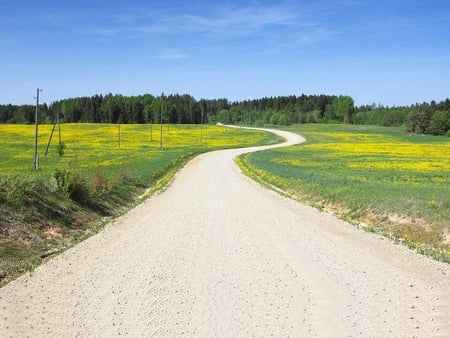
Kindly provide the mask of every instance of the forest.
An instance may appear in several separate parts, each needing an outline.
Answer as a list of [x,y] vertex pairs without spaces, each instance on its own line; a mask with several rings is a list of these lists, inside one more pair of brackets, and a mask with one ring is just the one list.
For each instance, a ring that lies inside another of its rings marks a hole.
[[[404,126],[407,131],[420,134],[450,135],[450,98],[438,103],[434,101],[419,103],[410,106],[388,107],[378,104],[355,106],[354,101],[350,96],[322,95],[311,95],[266,97],[258,99],[231,102],[225,98],[217,99],[197,99],[187,94],[164,95],[156,96],[149,94],[130,96],[108,94],[64,99],[39,106],[39,123],[52,123],[58,115],[61,122],[72,123],[86,122],[101,123],[156,123],[191,124],[222,122],[223,123],[254,125],[261,126],[266,124],[279,125],[289,125],[295,123],[341,123],[389,126]],[[35,123],[35,105],[0,105],[0,123]]]

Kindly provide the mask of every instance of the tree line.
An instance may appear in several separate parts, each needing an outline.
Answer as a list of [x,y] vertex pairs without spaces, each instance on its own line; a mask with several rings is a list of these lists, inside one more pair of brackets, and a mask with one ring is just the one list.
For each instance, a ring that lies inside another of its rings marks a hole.
[[436,104],[435,101],[419,103],[410,106],[396,107],[384,107],[381,105],[362,106],[355,109],[355,123],[360,124],[368,124],[384,126],[405,126],[406,131],[421,134],[446,135],[450,136],[450,100],[449,98]]
[[[162,115],[163,123],[178,123],[197,124],[206,121],[249,124],[258,123],[284,124],[329,121],[351,122],[354,109],[353,99],[347,96],[313,95],[267,97],[259,99],[231,102],[225,98],[219,99],[203,99],[197,100],[189,95],[162,95],[158,97],[148,94],[137,96],[127,96],[107,94],[88,97],[69,98],[53,102],[49,105],[43,103],[39,108],[39,123],[51,123],[58,114],[62,122],[73,123],[83,122],[102,123],[159,123]],[[35,105],[18,105],[0,105],[0,123],[34,123],[35,113]]]
[[[162,95],[158,97],[148,94],[136,96],[128,96],[108,94],[65,99],[39,106],[39,123],[52,123],[58,115],[61,122],[74,123],[84,122],[99,123],[162,123],[196,124],[210,122],[218,122],[234,124],[275,125],[287,125],[295,123],[336,123],[369,124],[388,126],[405,126],[409,132],[443,135],[450,131],[450,98],[438,103],[434,102],[398,107],[385,107],[381,105],[365,105],[357,107],[350,96],[322,95],[311,95],[266,97],[258,99],[232,102],[226,99],[203,99],[197,100],[188,94]],[[0,123],[35,123],[35,105],[0,105]]]
[[[196,101],[191,95],[173,95],[156,97],[148,94],[138,96],[109,95],[96,95],[89,97],[81,97],[65,99],[53,102],[49,105],[43,104],[39,106],[39,123],[52,123],[58,115],[61,122],[72,123],[81,123],[85,122],[96,123],[160,123],[162,118],[163,123],[180,123],[197,124],[202,122],[202,116],[206,116],[205,100]],[[0,123],[35,123],[35,106],[29,105],[0,105]],[[213,100],[218,103],[223,100]]]

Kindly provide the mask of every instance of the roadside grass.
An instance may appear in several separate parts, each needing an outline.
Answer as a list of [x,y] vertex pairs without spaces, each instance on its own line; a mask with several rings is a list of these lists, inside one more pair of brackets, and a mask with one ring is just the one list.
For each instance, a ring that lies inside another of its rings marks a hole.
[[445,262],[450,262],[450,141],[444,137],[409,135],[399,128],[389,128],[370,126],[331,125],[308,124],[291,126],[285,129],[301,134],[308,141],[303,145],[242,155],[237,161],[245,173],[261,182],[282,190],[289,196],[318,208],[333,212],[345,219],[369,231],[382,234],[419,252]]
[[97,232],[111,219],[123,213],[139,201],[139,196],[149,196],[144,192],[164,187],[175,173],[195,155],[208,151],[227,148],[261,145],[279,142],[279,138],[271,133],[206,125],[163,125],[163,149],[160,150],[160,125],[120,125],[120,147],[119,144],[119,126],[110,124],[61,124],[61,137],[65,147],[63,157],[58,154],[58,131],[55,131],[48,155],[44,156],[52,126],[43,124],[39,128],[39,171],[33,170],[34,140],[34,125],[0,125],[2,144],[0,151],[0,287],[24,272],[32,270],[48,257],[64,250]]

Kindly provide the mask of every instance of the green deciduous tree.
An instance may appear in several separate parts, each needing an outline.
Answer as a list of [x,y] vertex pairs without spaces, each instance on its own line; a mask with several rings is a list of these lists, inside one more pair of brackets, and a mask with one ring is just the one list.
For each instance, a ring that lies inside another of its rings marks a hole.
[[427,133],[429,133],[435,135],[445,135],[450,128],[450,112],[446,111],[435,111],[431,117],[429,127],[428,125]]
[[335,120],[353,124],[354,104],[354,100],[349,96],[339,96],[332,101],[331,108],[327,105],[325,115],[329,120]]

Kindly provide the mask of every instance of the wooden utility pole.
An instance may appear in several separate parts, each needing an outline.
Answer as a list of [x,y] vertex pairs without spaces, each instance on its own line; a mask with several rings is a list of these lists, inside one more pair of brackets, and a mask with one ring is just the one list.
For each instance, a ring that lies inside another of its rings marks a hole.
[[34,170],[38,170],[38,165],[39,167],[38,160],[38,114],[39,98],[39,94],[42,89],[37,88],[36,97],[35,117],[35,134],[34,153]]
[[163,116],[164,108],[164,104],[163,101],[161,105],[160,116],[160,151],[163,147],[163,140],[162,136],[163,130]]

